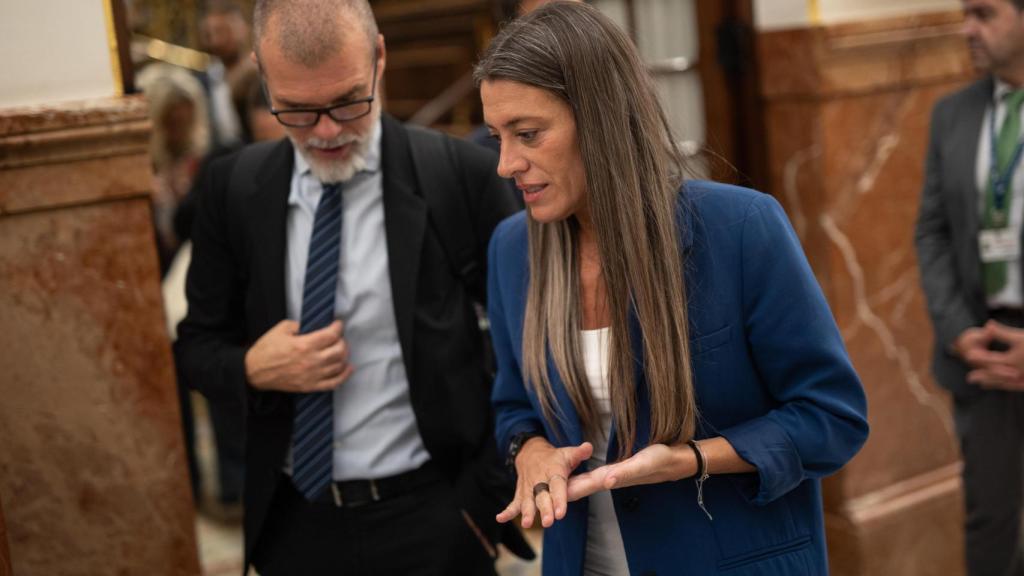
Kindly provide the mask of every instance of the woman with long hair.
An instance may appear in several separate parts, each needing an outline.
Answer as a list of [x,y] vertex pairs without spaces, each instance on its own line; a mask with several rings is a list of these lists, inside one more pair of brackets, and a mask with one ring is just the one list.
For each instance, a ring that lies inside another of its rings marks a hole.
[[155,228],[157,233],[158,249],[162,274],[167,272],[184,238],[178,237],[174,225],[175,213],[190,189],[209,144],[209,128],[206,97],[198,80],[187,70],[166,64],[155,63],[147,66],[139,75],[139,84],[149,102],[149,114],[152,126],[150,144],[153,178],[152,196]]
[[770,197],[751,190],[685,179],[686,165],[670,129],[651,78],[631,41],[615,24],[589,5],[557,2],[508,25],[493,42],[476,69],[488,128],[501,141],[500,175],[516,180],[528,209],[502,223],[492,237],[489,259],[489,313],[498,369],[493,395],[498,442],[518,476],[515,498],[497,519],[505,523],[520,515],[525,528],[538,518],[544,527],[544,574],[827,574],[820,478],[836,471],[857,452],[867,437],[866,400],[828,307],[781,207]]

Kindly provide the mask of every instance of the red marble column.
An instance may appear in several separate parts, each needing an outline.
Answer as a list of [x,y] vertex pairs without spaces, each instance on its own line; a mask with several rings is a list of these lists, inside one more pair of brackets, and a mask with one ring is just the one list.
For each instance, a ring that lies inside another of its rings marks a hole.
[[10,553],[7,541],[7,532],[6,525],[1,502],[0,505],[0,576],[12,576]]
[[935,386],[929,371],[932,333],[920,287],[913,242],[913,228],[918,206],[931,107],[936,100],[968,80],[969,64],[963,40],[958,35],[959,13],[940,13],[816,28],[761,33],[758,42],[772,193],[784,204],[830,302],[852,358],[867,390],[872,433],[864,449],[844,470],[824,483],[831,567],[836,576],[963,574],[962,503],[960,494],[958,449],[947,394]]
[[3,502],[13,571],[18,575],[103,574],[199,574],[194,528],[194,511],[188,481],[171,353],[163,319],[159,275],[148,196],[150,181],[147,148],[149,128],[144,101],[135,97],[54,107],[0,111],[0,327],[0,365],[5,366],[0,391],[0,498]]

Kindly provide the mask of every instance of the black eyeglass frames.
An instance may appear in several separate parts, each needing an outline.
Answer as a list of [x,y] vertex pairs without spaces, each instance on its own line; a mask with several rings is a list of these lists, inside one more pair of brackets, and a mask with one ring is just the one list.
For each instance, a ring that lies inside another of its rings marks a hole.
[[[318,123],[322,115],[326,114],[336,122],[346,122],[358,119],[370,113],[375,96],[378,67],[377,51],[375,49],[373,63],[373,72],[371,84],[371,96],[364,98],[350,101],[326,107],[292,108],[279,111],[271,106],[270,111],[281,124],[289,127],[302,128],[314,126]],[[266,98],[269,103],[270,98],[264,81],[261,81]]]

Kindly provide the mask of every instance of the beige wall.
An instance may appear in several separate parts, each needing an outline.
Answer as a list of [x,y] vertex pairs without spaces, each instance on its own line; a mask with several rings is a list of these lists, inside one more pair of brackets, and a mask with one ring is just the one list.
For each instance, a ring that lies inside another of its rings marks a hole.
[[105,3],[111,0],[0,0],[0,79],[0,107],[16,106],[103,97],[114,95],[116,88],[110,50]]
[[960,0],[754,0],[755,21],[759,29],[766,30],[804,27],[816,24],[829,24],[854,21],[860,21],[919,13],[955,10],[960,7]]
[[808,0],[753,0],[755,23],[758,29],[765,30],[806,27],[811,21],[811,9]]

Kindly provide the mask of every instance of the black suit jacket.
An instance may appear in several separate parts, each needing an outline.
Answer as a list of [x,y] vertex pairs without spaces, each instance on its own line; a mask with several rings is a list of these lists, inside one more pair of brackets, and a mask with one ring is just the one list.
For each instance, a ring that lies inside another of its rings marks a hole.
[[[511,487],[496,453],[489,399],[491,382],[483,367],[483,344],[472,302],[484,299],[487,243],[496,223],[521,208],[510,184],[496,175],[496,159],[491,152],[467,142],[453,140],[460,191],[419,180],[413,163],[408,129],[386,115],[382,122],[383,203],[394,312],[414,410],[421,436],[432,458],[456,488],[462,506],[493,541],[499,532],[493,517],[511,497]],[[286,316],[285,287],[286,214],[294,156],[290,141],[255,145],[271,147],[256,170],[235,170],[239,153],[225,158],[212,165],[193,228],[193,255],[187,281],[188,314],[179,326],[176,350],[180,368],[190,384],[212,399],[246,403],[245,551],[247,567],[281,476],[292,429],[292,400],[286,393],[257,391],[245,382],[244,357],[247,347]],[[437,232],[439,224],[462,221],[453,215],[432,215],[427,198],[435,194],[461,194],[475,241],[478,265],[470,279],[456,271]]]

